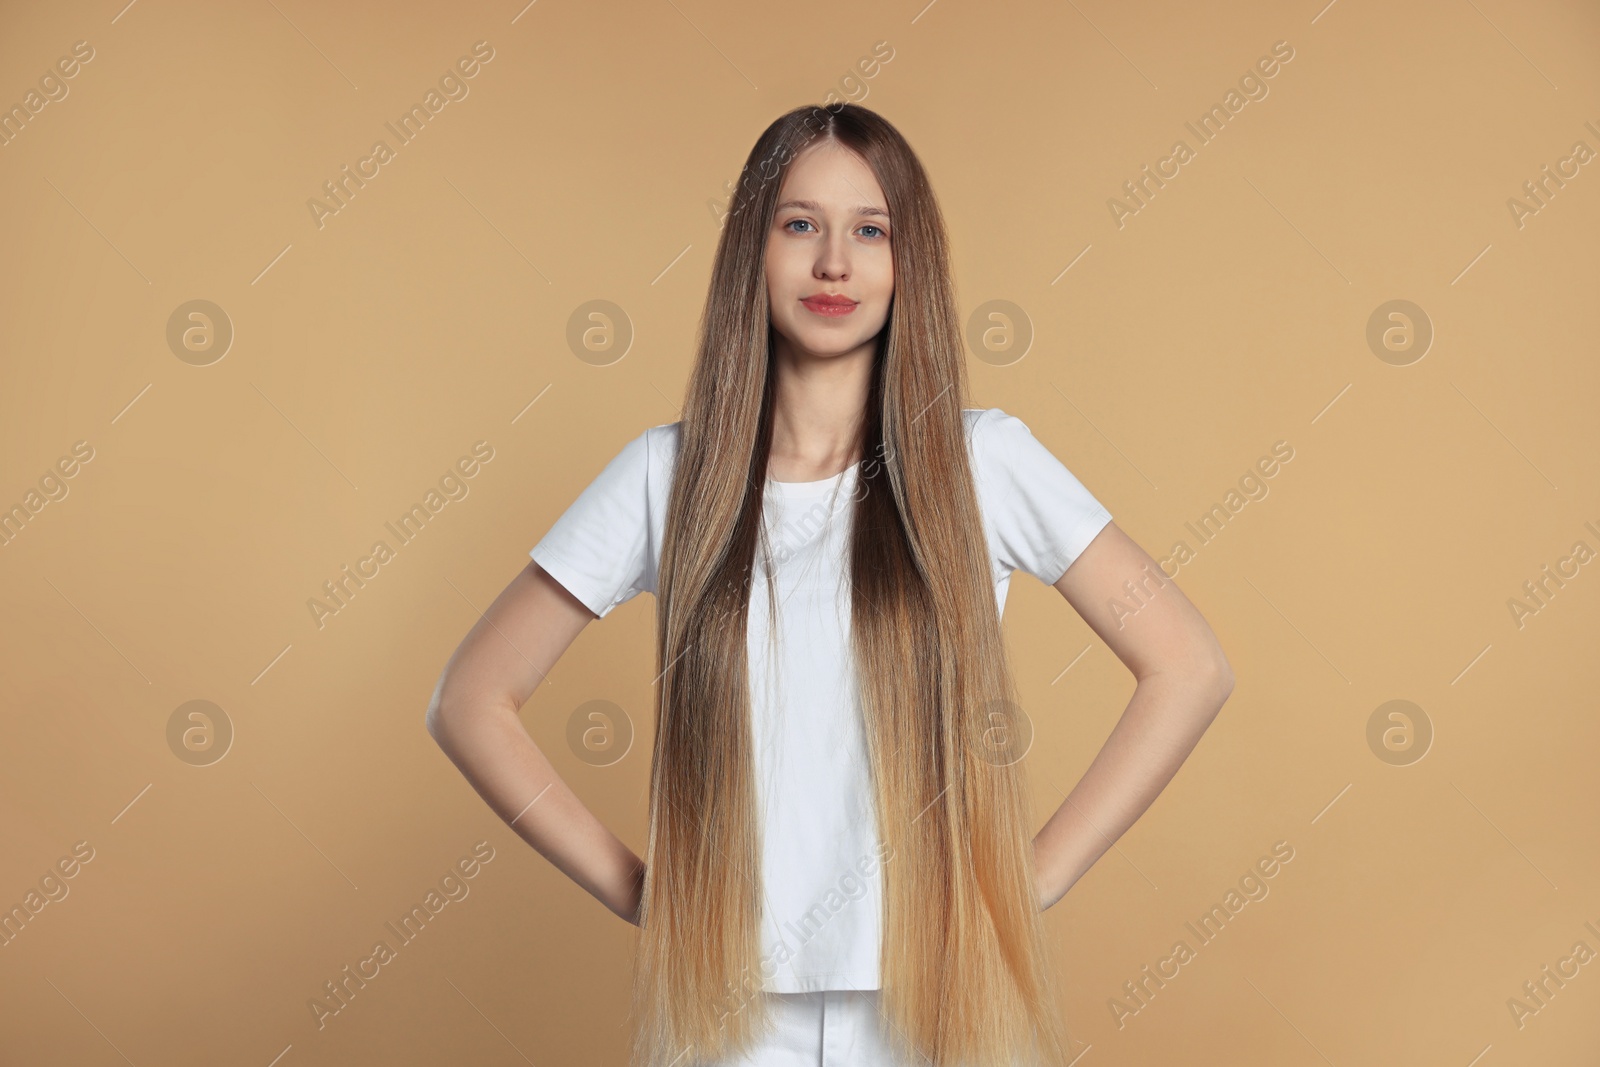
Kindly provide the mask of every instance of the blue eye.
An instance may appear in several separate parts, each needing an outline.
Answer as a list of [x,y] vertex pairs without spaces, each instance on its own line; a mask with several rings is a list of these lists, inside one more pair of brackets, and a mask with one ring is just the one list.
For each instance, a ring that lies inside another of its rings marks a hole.
[[[887,236],[883,229],[873,224],[866,224],[859,228],[863,230],[877,231],[873,239],[883,238]],[[796,218],[784,224],[783,228],[787,230],[794,225],[799,224],[810,226],[811,224],[808,219]],[[800,232],[798,231],[790,230],[789,232]]]

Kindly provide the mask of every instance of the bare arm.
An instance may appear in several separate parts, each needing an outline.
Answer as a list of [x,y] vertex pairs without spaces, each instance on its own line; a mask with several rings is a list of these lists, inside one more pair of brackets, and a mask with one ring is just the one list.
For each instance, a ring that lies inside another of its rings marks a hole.
[[517,713],[552,666],[595,615],[532,560],[502,592],[467,634],[444,668],[427,711],[426,724],[429,733],[490,807],[537,851],[621,918],[636,924],[644,864],[592,814],[564,782],[521,724]]
[[[1233,673],[1208,623],[1156,562],[1112,522],[1103,529],[1054,586],[1138,679],[1125,711],[1085,774],[1034,839],[1037,886],[1043,909],[1057,902],[1153,802],[1189,755],[1233,689]],[[1122,583],[1132,582],[1143,605],[1131,615],[1115,615],[1109,603],[1133,604]]]

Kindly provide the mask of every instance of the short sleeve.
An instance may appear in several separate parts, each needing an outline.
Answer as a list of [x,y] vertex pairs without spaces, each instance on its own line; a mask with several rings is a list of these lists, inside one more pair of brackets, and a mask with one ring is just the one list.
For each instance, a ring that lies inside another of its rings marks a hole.
[[627,443],[563,513],[528,555],[600,618],[642,591],[652,591],[653,579],[649,550],[648,487],[650,461],[649,430]]
[[1113,516],[1067,467],[1032,434],[1026,423],[996,407],[984,411],[977,420],[973,441],[974,473],[996,560],[1005,574],[1020,569],[1053,586]]

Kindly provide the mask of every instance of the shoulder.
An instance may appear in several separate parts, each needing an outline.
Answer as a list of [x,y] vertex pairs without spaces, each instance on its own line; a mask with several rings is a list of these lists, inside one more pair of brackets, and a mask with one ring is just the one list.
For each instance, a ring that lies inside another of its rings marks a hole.
[[644,442],[644,448],[652,466],[663,471],[670,471],[678,453],[681,437],[682,425],[681,420],[649,427],[640,436]]
[[1017,506],[1026,498],[1045,498],[1097,507],[1087,490],[1057,454],[1036,437],[1028,425],[1020,418],[997,407],[972,411],[971,417],[972,435],[970,446],[973,473],[985,505],[996,508]]
[[1031,437],[1031,431],[1022,420],[998,407],[963,409],[969,448],[975,460],[981,464],[1000,463],[1005,464],[1008,457],[1014,456],[1018,441],[1024,437]]
[[1027,429],[1022,420],[998,407],[962,409],[969,436],[988,436],[998,427],[1002,430]]
[[675,451],[675,424],[649,427],[627,438],[620,445],[610,444],[611,451],[589,483],[587,492],[608,497],[616,507],[625,498],[642,497],[647,489],[652,493],[670,468],[663,466]]
[[648,427],[627,440],[618,449],[617,458],[628,460],[637,466],[648,463],[653,466],[665,459],[669,459],[676,453],[681,422],[672,422]]

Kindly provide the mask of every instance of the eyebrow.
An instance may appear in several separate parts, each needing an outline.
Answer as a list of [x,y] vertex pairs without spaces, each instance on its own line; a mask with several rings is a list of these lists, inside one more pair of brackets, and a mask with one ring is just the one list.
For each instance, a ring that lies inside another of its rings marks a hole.
[[[819,213],[823,210],[817,202],[808,200],[789,200],[777,205],[774,211],[780,211],[786,208],[796,208]],[[889,215],[888,210],[869,205],[862,205],[856,209],[857,216],[878,216],[888,219]]]

